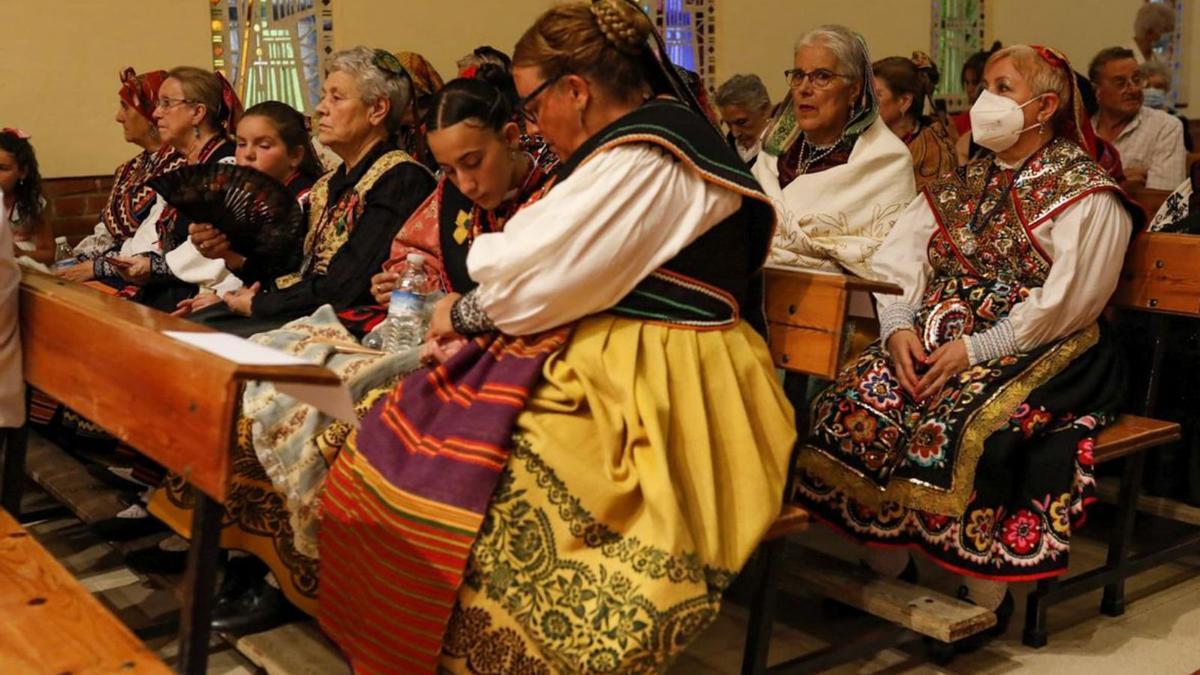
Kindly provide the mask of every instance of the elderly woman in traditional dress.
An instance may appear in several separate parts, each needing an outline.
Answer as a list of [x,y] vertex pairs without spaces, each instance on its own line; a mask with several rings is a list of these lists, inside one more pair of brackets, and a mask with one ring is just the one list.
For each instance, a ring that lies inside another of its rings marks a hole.
[[1071,535],[1093,493],[1092,452],[1096,432],[1115,416],[1122,393],[1123,367],[1100,316],[1116,284],[1132,228],[1131,208],[1108,173],[1095,162],[1092,134],[1066,59],[1053,50],[1017,44],[991,55],[983,72],[986,89],[971,111],[976,141],[993,152],[930,187],[908,206],[872,261],[876,272],[903,288],[903,296],[877,296],[883,337],[843,370],[836,382],[813,401],[812,435],[799,454],[796,495],[814,513],[856,539],[874,546],[867,559],[878,572],[896,576],[909,562],[908,549],[921,551],[940,565],[963,576],[962,597],[1000,613],[1000,632],[1013,608],[1006,582],[1054,577],[1065,572]]
[[116,168],[112,190],[93,233],[73,249],[81,261],[77,264],[57,271],[59,275],[74,281],[84,282],[100,276],[110,280],[120,278],[107,260],[110,255],[128,256],[154,250],[158,239],[155,224],[165,205],[146,183],[153,178],[183,166],[186,160],[171,145],[163,143],[154,120],[154,112],[158,103],[159,88],[167,77],[167,71],[158,70],[137,74],[132,68],[128,68],[120,75],[121,85],[115,121],[122,126],[125,141],[141,148],[139,154]]
[[286,321],[307,315],[326,303],[339,310],[372,302],[369,277],[387,260],[390,243],[400,227],[433,190],[435,183],[431,173],[409,154],[397,148],[394,140],[411,112],[412,80],[393,54],[360,46],[330,56],[323,97],[317,108],[319,140],[342,160],[340,167],[316,182],[310,193],[310,225],[304,244],[304,258],[299,271],[264,284],[256,283],[224,295],[228,312],[222,315],[207,309],[194,318],[222,330],[248,335],[278,327]]
[[878,108],[867,48],[861,37],[842,26],[830,25],[817,28],[798,39],[794,54],[794,67],[785,73],[791,88],[791,101],[767,130],[762,153],[752,170],[781,215],[770,259],[774,263],[833,271],[845,270],[863,277],[874,277],[868,261],[915,192],[912,159],[905,145],[878,120]]

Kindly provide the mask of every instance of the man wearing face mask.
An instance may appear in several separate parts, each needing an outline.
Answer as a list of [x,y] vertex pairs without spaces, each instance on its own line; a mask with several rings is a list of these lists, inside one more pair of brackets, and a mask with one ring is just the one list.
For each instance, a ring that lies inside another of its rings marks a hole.
[[[811,406],[811,438],[798,452],[795,496],[820,518],[867,545],[862,555],[877,573],[896,576],[909,564],[909,550],[917,550],[962,578],[960,596],[998,613],[995,634],[1002,633],[1014,607],[1006,582],[1056,576],[1065,571],[1072,527],[1081,519],[1092,488],[1090,450],[1095,434],[1120,403],[1123,387],[1121,363],[1114,343],[1097,322],[1118,280],[1135,213],[1112,177],[1096,161],[1094,138],[1066,57],[1048,48],[1017,45],[993,53],[983,69],[984,90],[970,111],[975,141],[991,151],[930,186],[907,207],[870,262],[876,276],[901,286],[901,296],[876,296],[882,337],[848,365]],[[955,645],[979,646],[979,637]]]
[[1129,183],[1153,189],[1172,190],[1182,182],[1186,175],[1186,148],[1183,136],[1183,124],[1168,113],[1143,106],[1143,88],[1146,82],[1138,67],[1132,50],[1112,46],[1099,52],[1090,64],[1088,75],[1095,87],[1100,112],[1093,121],[1096,134],[1116,147],[1121,157]]

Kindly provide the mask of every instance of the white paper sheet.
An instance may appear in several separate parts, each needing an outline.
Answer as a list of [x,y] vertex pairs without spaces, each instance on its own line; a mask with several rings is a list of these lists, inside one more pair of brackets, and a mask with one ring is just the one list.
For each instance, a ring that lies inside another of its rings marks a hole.
[[279,366],[314,365],[309,362],[289,354],[230,334],[217,332],[198,332],[164,331],[164,335],[241,365],[262,366]]

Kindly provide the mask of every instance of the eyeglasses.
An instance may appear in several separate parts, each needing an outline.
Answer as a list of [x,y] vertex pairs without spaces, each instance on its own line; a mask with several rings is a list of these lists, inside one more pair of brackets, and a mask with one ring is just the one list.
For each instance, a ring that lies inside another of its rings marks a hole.
[[1114,88],[1119,90],[1123,90],[1131,86],[1140,89],[1145,87],[1147,83],[1147,78],[1140,74],[1136,74],[1131,77],[1108,78],[1108,84]]
[[536,113],[529,110],[528,106],[533,100],[561,78],[563,74],[559,74],[546,80],[532,91],[529,95],[519,100],[517,108],[520,113],[527,122],[536,124],[538,117]]
[[784,74],[791,88],[798,89],[803,85],[805,78],[809,80],[814,88],[819,89],[826,89],[838,78],[847,78],[847,76],[823,68],[808,72],[798,69],[785,70]]
[[164,97],[160,97],[156,103],[156,108],[163,110],[169,110],[179,105],[186,104],[193,105],[197,102],[189,99]]

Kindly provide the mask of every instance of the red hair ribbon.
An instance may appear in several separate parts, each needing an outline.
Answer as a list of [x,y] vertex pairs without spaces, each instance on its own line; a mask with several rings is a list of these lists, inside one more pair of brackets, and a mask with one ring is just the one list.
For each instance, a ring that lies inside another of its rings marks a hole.
[[18,128],[6,127],[0,129],[0,133],[14,136],[19,139],[26,140],[30,139],[31,135],[27,132]]

